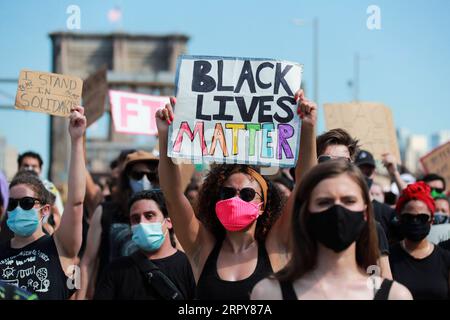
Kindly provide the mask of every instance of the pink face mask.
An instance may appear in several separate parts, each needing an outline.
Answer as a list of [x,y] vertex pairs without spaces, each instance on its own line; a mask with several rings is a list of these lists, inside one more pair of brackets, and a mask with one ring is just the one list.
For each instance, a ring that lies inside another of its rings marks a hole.
[[215,208],[217,217],[227,231],[239,231],[250,225],[252,223],[257,219],[259,214],[259,210],[261,203],[257,204],[245,201],[241,199],[237,196],[229,199],[222,200],[217,202]]

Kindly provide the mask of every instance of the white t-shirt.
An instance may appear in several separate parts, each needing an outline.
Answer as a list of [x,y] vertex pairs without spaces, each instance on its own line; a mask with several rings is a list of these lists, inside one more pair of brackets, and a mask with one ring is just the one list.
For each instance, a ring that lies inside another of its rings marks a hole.
[[429,235],[427,236],[427,240],[434,244],[439,244],[439,243],[447,240],[450,239],[450,223],[446,223],[442,224],[432,225],[431,228]]

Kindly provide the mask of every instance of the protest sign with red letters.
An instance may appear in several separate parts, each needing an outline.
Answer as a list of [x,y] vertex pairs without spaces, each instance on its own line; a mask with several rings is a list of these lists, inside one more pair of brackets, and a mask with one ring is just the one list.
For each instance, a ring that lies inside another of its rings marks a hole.
[[300,120],[296,113],[297,107],[294,95],[301,85],[302,65],[286,61],[255,58],[188,56],[179,56],[176,80],[177,90],[174,121],[169,129],[169,137],[168,156],[179,159],[188,159],[196,163],[203,162],[236,163],[265,166],[294,167],[297,159],[300,142]]

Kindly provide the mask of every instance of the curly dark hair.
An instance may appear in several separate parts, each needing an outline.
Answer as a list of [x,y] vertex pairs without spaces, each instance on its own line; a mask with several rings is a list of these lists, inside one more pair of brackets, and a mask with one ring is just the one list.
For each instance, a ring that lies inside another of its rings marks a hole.
[[[207,175],[199,192],[198,208],[197,217],[210,232],[215,236],[218,242],[224,239],[226,231],[215,214],[215,206],[219,199],[220,190],[226,181],[232,174],[239,173],[249,174],[249,168],[259,172],[257,168],[244,165],[217,164],[212,166],[210,171]],[[270,181],[263,177],[267,183],[268,189],[267,201],[263,214],[258,218],[256,226],[255,237],[257,241],[264,241],[269,231],[277,219],[281,214],[282,203],[281,202],[281,197],[276,187]]]
[[34,171],[19,171],[13,178],[9,187],[11,190],[14,186],[23,184],[28,186],[35,194],[35,196],[41,203],[43,205],[49,204],[50,205],[54,205],[56,197],[51,192],[47,190],[42,182]]

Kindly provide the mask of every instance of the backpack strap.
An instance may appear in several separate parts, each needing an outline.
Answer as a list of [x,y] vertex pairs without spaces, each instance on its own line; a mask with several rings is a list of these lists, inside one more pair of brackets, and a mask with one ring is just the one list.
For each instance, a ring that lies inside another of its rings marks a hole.
[[140,271],[144,274],[146,278],[148,283],[163,299],[168,300],[185,300],[182,294],[171,280],[149,259],[140,251],[138,250],[130,256],[138,267]]

